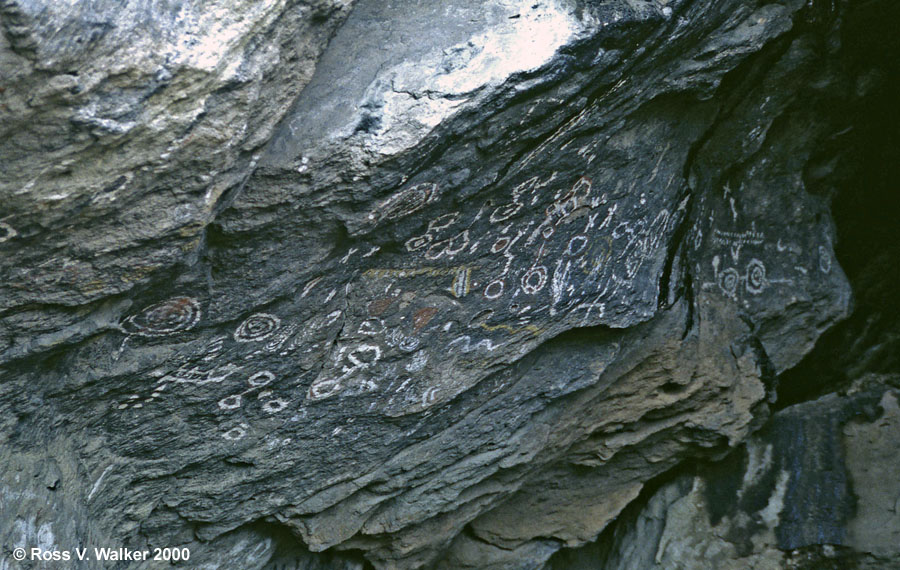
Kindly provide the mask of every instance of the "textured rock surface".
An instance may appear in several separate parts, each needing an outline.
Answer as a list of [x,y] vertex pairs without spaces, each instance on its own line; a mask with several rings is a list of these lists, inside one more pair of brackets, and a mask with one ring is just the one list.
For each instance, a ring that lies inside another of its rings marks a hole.
[[[5,0],[1,5],[0,156],[4,157],[0,192],[4,203],[0,239],[3,250],[0,291],[0,360],[5,361],[85,338],[111,325],[129,302],[121,295],[148,281],[153,274],[190,261],[202,252],[204,229],[244,181],[283,114],[309,80],[325,44],[352,4],[349,0],[282,0],[264,3],[236,0],[168,2],[57,2],[37,0]],[[85,308],[98,306],[90,322],[86,325]]]
[[629,511],[608,541],[560,556],[548,568],[664,568],[668,569],[809,568],[894,568],[900,565],[900,522],[896,509],[900,488],[896,475],[900,463],[896,439],[900,410],[897,406],[897,377],[868,377],[843,396],[832,394],[821,399],[787,408],[775,415],[770,423],[727,460],[700,470],[698,475],[684,475],[658,489],[641,507]]
[[[828,153],[842,151],[849,119],[834,109],[864,99],[880,77],[847,68],[840,56],[844,5],[731,1],[607,2],[489,0],[119,3],[68,4],[2,0],[0,216],[0,537],[5,555],[16,546],[187,546],[201,568],[536,568],[557,563],[553,553],[594,541],[646,487],[687,460],[721,457],[766,423],[779,375],[802,362],[822,333],[850,312],[851,287],[835,255],[836,232],[825,187],[841,178]],[[790,494],[777,473],[816,473],[813,464],[785,467],[804,421],[819,422],[828,442],[809,460],[861,465],[891,454],[872,425],[847,423],[852,402],[876,403],[847,395],[826,407],[822,421],[784,411],[748,445],[748,456],[773,472],[776,500],[802,507],[794,523],[765,526],[777,551],[818,545],[812,534],[877,555],[891,535],[879,491],[857,496],[864,519],[849,518],[849,478],[828,484],[845,492],[821,513]],[[757,554],[756,545],[713,536],[747,528],[736,513],[704,524],[703,484],[677,481],[652,498],[634,525],[652,527],[659,549],[624,545],[643,561],[687,563],[711,547],[730,560]],[[885,462],[882,471],[849,470],[860,485],[891,471]],[[893,392],[882,391],[876,401],[890,423]],[[838,453],[841,438],[867,443],[846,456]],[[758,517],[784,516],[775,505]],[[758,555],[783,562],[771,548]]]

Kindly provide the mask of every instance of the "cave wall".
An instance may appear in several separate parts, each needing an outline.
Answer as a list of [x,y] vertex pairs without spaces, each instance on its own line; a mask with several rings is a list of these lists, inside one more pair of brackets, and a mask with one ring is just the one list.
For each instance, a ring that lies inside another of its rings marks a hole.
[[844,5],[834,15],[829,58],[842,81],[830,85],[816,109],[820,117],[830,117],[842,128],[817,148],[803,172],[810,192],[830,200],[837,241],[836,259],[845,270],[855,296],[851,316],[827,331],[799,364],[779,375],[775,415],[743,445],[718,463],[689,462],[650,483],[643,493],[596,542],[555,555],[546,568],[896,568],[900,562],[897,548],[898,455],[895,448],[897,386],[896,347],[896,216],[900,210],[894,175],[899,115],[895,104],[898,95],[895,24],[900,16],[895,5],[874,2]]
[[[881,496],[857,490],[889,473],[892,449],[878,442],[893,420],[897,394],[888,390],[893,327],[889,311],[852,352],[840,350],[879,305],[875,289],[890,291],[875,255],[850,262],[873,190],[856,199],[851,182],[886,189],[891,181],[874,166],[896,153],[890,129],[870,111],[887,105],[893,59],[865,57],[880,44],[867,21],[882,3],[698,1],[466,1],[94,2],[83,5],[7,0],[1,3],[0,178],[0,534],[4,556],[19,546],[61,550],[81,546],[190,547],[193,568],[483,568],[646,567],[761,560],[787,565],[783,552],[832,545],[891,558]],[[838,494],[807,505],[823,463]],[[814,385],[815,370],[853,362],[860,372]],[[711,478],[688,470],[728,456]],[[796,465],[798,436],[817,442]],[[869,153],[873,132],[886,133],[881,154]],[[635,547],[635,535],[651,527],[654,540]],[[883,374],[858,390],[863,372]],[[849,360],[822,360],[841,351]]]

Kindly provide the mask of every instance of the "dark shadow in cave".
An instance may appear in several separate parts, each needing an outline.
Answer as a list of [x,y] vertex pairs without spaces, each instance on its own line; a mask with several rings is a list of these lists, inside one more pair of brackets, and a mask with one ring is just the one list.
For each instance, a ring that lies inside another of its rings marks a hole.
[[855,299],[854,308],[850,317],[823,335],[812,352],[796,367],[784,373],[780,380],[778,409],[842,388],[865,373],[900,372],[900,298],[897,294],[900,281],[900,122],[900,36],[896,33],[900,18],[900,4],[885,0],[849,4],[841,35],[842,57],[857,96],[848,108],[841,109],[851,126],[831,138],[837,148],[825,148],[808,171],[818,168],[827,170],[823,184],[810,184],[831,196],[837,234],[836,255],[851,284]]

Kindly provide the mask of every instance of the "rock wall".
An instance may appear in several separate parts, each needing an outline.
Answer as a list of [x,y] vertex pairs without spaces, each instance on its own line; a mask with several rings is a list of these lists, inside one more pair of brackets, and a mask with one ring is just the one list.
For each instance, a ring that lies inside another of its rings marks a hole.
[[589,569],[597,568],[736,569],[896,568],[900,561],[900,522],[895,511],[900,490],[896,475],[898,419],[898,378],[868,375],[855,384],[850,393],[834,394],[787,408],[774,415],[770,422],[725,461],[677,475],[636,503],[609,534],[593,545],[557,555],[546,568]]
[[[852,133],[867,103],[884,94],[889,63],[859,66],[863,20],[879,3],[701,1],[329,0],[50,3],[39,0],[1,0],[0,198],[0,543],[7,557],[18,547],[69,550],[79,547],[187,547],[196,568],[569,568],[726,567],[741,563],[789,564],[787,552],[826,546],[890,559],[893,511],[883,509],[889,485],[858,491],[891,473],[892,448],[879,435],[892,426],[897,394],[882,381],[844,382],[842,395],[811,394],[806,375],[841,328],[813,348],[824,332],[852,313],[851,288],[838,244],[843,218],[831,214],[854,174]],[[684,471],[728,455],[705,475]],[[106,567],[100,561],[70,561],[71,568]],[[156,569],[170,564],[150,561],[126,566]],[[797,437],[816,439],[808,456]]]

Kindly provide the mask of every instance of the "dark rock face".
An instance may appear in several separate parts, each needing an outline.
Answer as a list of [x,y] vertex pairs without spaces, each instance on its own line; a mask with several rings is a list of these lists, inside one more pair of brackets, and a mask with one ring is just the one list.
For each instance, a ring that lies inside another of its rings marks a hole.
[[[667,487],[658,479],[687,460],[721,457],[766,423],[780,375],[805,359],[822,333],[850,312],[852,290],[835,254],[836,232],[826,188],[842,180],[831,155],[843,156],[847,120],[834,107],[857,105],[879,79],[848,68],[841,60],[845,5],[709,2],[327,1],[62,4],[8,0],[1,2],[2,42],[0,225],[0,534],[4,548],[189,547],[192,568],[536,568],[558,564],[560,552],[618,532],[620,563],[694,560],[663,546],[683,539],[679,526],[658,523],[678,507],[682,522],[705,513],[682,505],[706,496],[684,479]],[[877,497],[855,494],[847,462],[839,438],[869,438],[863,427],[848,436],[853,405],[891,409],[887,391],[872,397],[838,398],[816,413],[781,411],[704,490],[724,496],[707,526],[743,530],[738,512],[760,512],[765,486],[732,501],[758,446],[771,446],[762,477],[790,507],[773,527],[776,549],[881,543],[852,518],[853,496],[876,509]],[[628,542],[631,528],[654,528],[654,556]],[[809,430],[821,435],[820,454],[793,466]],[[756,552],[754,544],[731,542],[730,559]],[[808,504],[810,487],[840,492]],[[635,499],[652,479],[660,497]]]
[[[139,288],[153,275],[179,264],[191,265],[202,250],[204,229],[252,170],[279,120],[310,78],[329,37],[346,16],[352,3],[344,0],[293,0],[262,4],[254,2],[96,2],[65,4],[39,0],[5,0],[1,6],[0,63],[3,73],[0,113],[0,152],[4,167],[0,188],[4,203],[0,239],[4,248],[0,308],[4,315],[0,336],[0,360],[5,361],[45,351],[63,343],[76,342],[113,326]],[[94,315],[86,324],[84,306]]]

